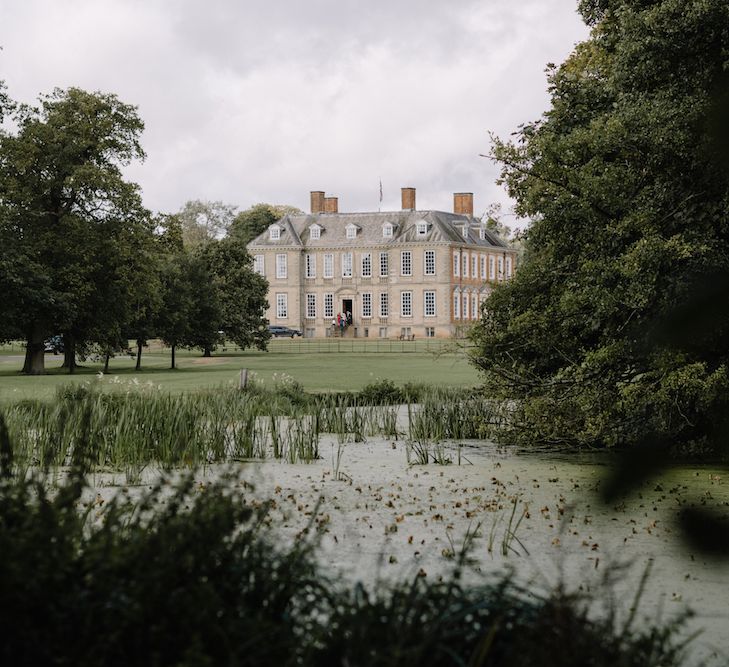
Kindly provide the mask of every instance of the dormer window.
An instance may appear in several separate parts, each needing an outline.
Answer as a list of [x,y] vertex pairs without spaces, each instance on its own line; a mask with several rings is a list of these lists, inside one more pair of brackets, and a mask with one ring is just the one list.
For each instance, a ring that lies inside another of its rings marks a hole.
[[467,225],[463,225],[462,230],[462,234],[464,239],[467,239],[468,237],[469,230]]
[[481,227],[479,230],[479,237],[481,240],[485,240],[486,238],[486,231],[484,227]]
[[389,238],[393,236],[393,225],[388,222],[383,225],[382,229],[384,238]]
[[270,240],[279,240],[281,235],[281,227],[278,225],[273,225],[269,228]]
[[427,231],[427,224],[425,221],[421,221],[416,224],[416,229],[418,236],[422,236],[426,235]]
[[345,227],[346,233],[346,238],[348,239],[352,239],[356,238],[357,234],[358,228],[355,224],[350,224]]
[[322,227],[314,223],[309,229],[309,233],[310,239],[315,240],[320,239]]

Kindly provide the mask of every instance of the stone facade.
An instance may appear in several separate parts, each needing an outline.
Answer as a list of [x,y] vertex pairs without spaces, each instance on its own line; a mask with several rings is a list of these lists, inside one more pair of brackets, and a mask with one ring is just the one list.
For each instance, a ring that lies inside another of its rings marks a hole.
[[[473,199],[471,193],[457,193],[454,197],[454,213],[415,210],[415,189],[402,188],[403,211],[364,213],[339,213],[337,200],[319,191],[311,193],[312,214],[286,215],[248,245],[255,269],[269,281],[269,307],[266,316],[271,323],[300,329],[306,337],[336,336],[375,338],[400,338],[449,337],[461,334],[480,314],[480,306],[495,282],[508,279],[516,269],[516,252],[473,217]],[[351,325],[342,330],[332,324],[338,314],[345,316],[351,312]]]

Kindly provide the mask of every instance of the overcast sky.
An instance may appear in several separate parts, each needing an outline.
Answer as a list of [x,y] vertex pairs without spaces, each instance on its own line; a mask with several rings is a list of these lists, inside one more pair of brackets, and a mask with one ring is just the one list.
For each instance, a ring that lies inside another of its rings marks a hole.
[[511,206],[502,188],[494,184],[499,169],[478,155],[489,149],[488,132],[507,137],[520,123],[538,118],[548,105],[544,69],[548,62],[560,63],[588,33],[576,12],[576,0],[307,0],[0,0],[0,74],[14,99],[29,102],[54,88],[72,86],[115,93],[125,102],[137,105],[146,127],[142,140],[148,160],[128,169],[128,176],[142,186],[145,204],[154,211],[175,212],[189,199],[219,200],[245,208],[257,202],[292,204],[308,211],[310,190],[323,190],[339,198],[340,211],[378,210],[380,178],[384,193],[383,210],[400,209],[400,187],[416,186],[418,208],[452,210],[452,192],[473,191],[477,215],[493,202]]

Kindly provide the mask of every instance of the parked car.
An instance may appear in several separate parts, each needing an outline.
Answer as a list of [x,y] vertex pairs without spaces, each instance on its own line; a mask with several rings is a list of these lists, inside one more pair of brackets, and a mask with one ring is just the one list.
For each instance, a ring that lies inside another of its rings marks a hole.
[[47,339],[44,343],[44,349],[45,353],[62,354],[64,351],[63,337],[59,335],[55,335]]
[[294,338],[294,336],[302,337],[302,332],[299,330],[284,326],[269,325],[268,329],[270,334],[274,337],[287,337]]

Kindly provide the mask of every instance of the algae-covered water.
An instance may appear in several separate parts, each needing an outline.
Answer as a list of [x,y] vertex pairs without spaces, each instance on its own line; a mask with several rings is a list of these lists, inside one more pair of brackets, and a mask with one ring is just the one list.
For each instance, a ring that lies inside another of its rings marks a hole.
[[[729,476],[716,466],[678,466],[645,484],[631,496],[606,507],[596,494],[611,460],[608,454],[574,457],[506,452],[487,442],[466,442],[451,451],[452,465],[408,465],[405,443],[379,439],[342,445],[323,436],[321,444],[322,459],[311,464],[292,465],[275,461],[238,463],[244,482],[253,484],[256,497],[275,500],[270,521],[283,540],[295,540],[308,526],[317,528],[322,538],[318,556],[328,574],[351,581],[416,575],[435,577],[446,575],[464,545],[468,545],[475,578],[515,567],[516,576],[535,592],[545,591],[561,582],[571,589],[591,590],[605,606],[617,605],[620,619],[627,620],[645,571],[649,576],[640,597],[637,618],[654,622],[674,617],[690,607],[697,614],[686,624],[686,633],[701,632],[694,642],[694,661],[711,656],[717,665],[729,663],[729,558],[718,564],[686,549],[674,522],[677,508],[694,503],[729,511]],[[109,497],[123,483],[119,476],[97,474],[94,480],[102,497]],[[201,482],[221,471],[214,467],[200,474]]]

